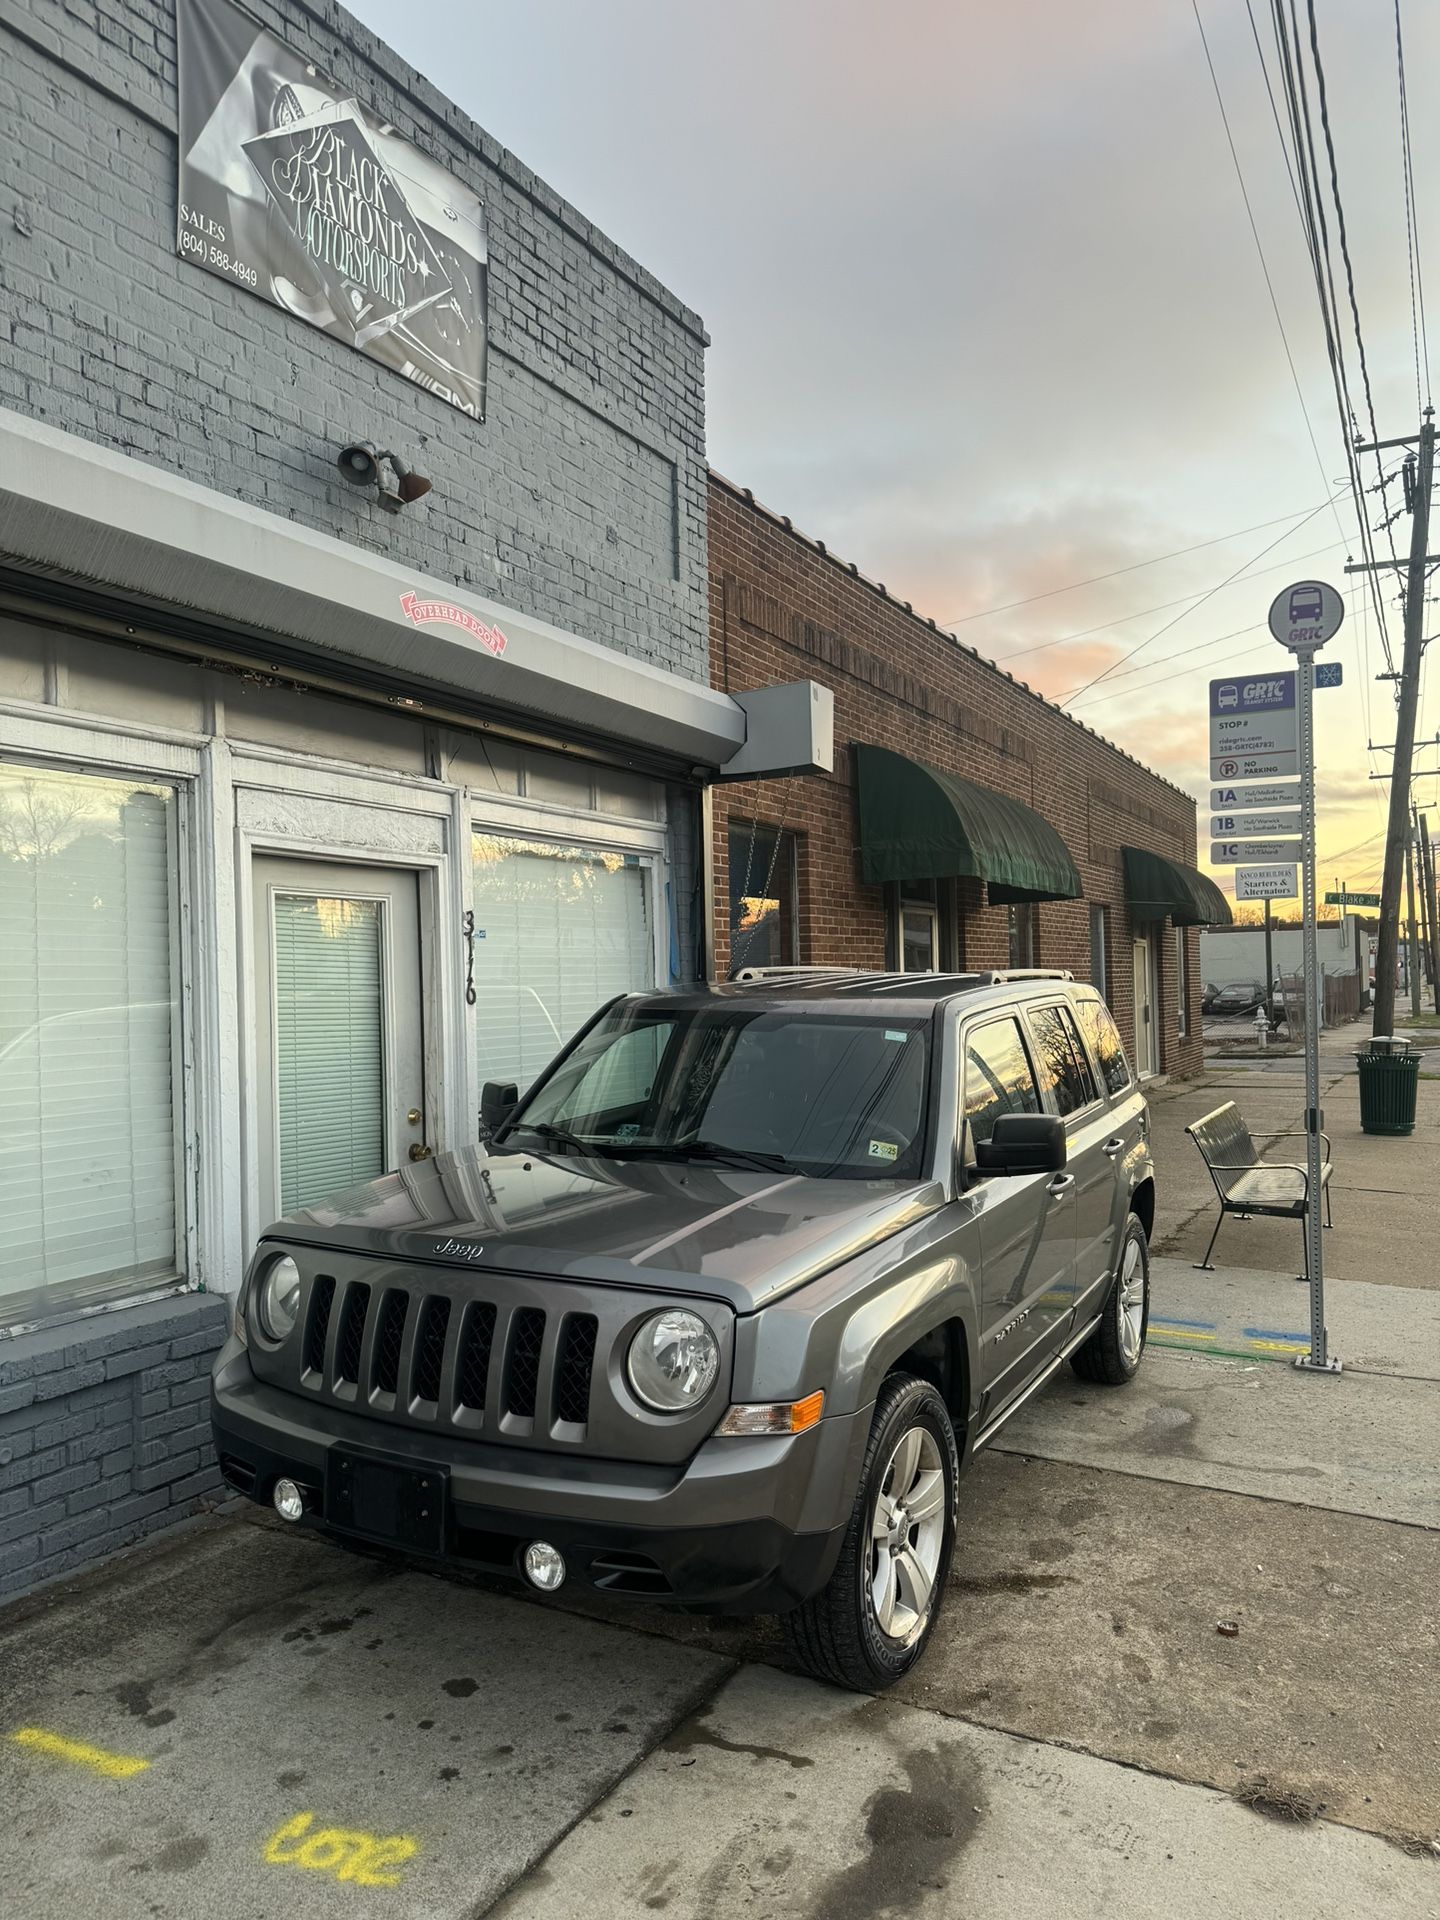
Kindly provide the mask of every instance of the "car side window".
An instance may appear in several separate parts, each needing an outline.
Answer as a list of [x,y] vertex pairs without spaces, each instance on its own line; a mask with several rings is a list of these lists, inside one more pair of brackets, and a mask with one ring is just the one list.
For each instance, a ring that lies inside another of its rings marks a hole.
[[1014,1019],[1001,1019],[972,1030],[966,1042],[964,1078],[964,1112],[972,1143],[990,1140],[997,1118],[1007,1114],[1036,1114],[1042,1109],[1030,1060],[1018,1025]]
[[1131,1077],[1119,1032],[1107,1007],[1097,999],[1086,999],[1076,1003],[1079,1021],[1099,1069],[1107,1091],[1112,1096],[1121,1093],[1129,1086]]
[[1051,1095],[1057,1113],[1063,1118],[1088,1106],[1098,1099],[1098,1091],[1076,1029],[1067,1009],[1050,1006],[1030,1011],[1028,1019],[1036,1045],[1037,1064],[1042,1090]]

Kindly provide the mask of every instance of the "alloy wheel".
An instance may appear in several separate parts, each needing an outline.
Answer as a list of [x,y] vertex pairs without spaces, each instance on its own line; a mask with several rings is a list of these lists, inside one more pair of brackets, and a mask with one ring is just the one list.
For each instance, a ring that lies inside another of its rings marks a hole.
[[899,1439],[881,1479],[871,1518],[870,1593],[877,1624],[883,1635],[903,1646],[911,1643],[923,1632],[934,1606],[936,1578],[945,1539],[947,1490],[940,1446],[928,1428],[916,1425]]
[[1121,1352],[1127,1366],[1134,1366],[1139,1360],[1143,1341],[1145,1312],[1145,1270],[1140,1242],[1132,1236],[1126,1240],[1118,1291],[1119,1311],[1118,1335]]

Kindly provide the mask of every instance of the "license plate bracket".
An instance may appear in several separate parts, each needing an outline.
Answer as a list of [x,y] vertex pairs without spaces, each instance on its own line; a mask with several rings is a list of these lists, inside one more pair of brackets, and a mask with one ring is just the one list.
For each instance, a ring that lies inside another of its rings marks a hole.
[[327,1466],[325,1501],[326,1522],[341,1530],[415,1553],[439,1556],[444,1553],[449,1473],[443,1468],[416,1466],[350,1452],[332,1451]]

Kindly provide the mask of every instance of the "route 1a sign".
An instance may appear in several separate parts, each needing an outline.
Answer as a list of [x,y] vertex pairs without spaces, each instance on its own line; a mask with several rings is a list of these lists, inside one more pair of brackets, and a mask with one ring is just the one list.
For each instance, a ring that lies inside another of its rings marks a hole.
[[1243,808],[1261,808],[1298,806],[1301,798],[1301,782],[1297,779],[1242,785],[1232,784],[1211,788],[1210,805],[1214,812],[1225,812]]

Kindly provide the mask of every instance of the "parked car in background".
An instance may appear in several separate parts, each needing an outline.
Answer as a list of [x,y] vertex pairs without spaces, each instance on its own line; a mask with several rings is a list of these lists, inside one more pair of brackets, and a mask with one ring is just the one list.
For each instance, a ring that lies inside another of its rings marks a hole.
[[1267,1005],[1267,996],[1264,984],[1256,979],[1227,983],[1216,992],[1211,1010],[1217,1016],[1227,1016],[1253,1014],[1258,1008]]
[[716,988],[621,996],[593,1018],[521,1099],[512,1085],[485,1088],[488,1139],[296,1211],[263,1234],[214,1373],[211,1417],[227,1482],[285,1517],[419,1556],[525,1579],[542,1594],[573,1585],[697,1610],[782,1613],[793,1659],[817,1677],[871,1692],[895,1682],[919,1659],[937,1618],[956,1541],[958,1474],[1050,1374],[1067,1361],[1082,1381],[1120,1387],[1138,1371],[1146,1342],[1155,1190],[1146,1100],[1098,993],[1060,972],[822,976],[783,969]]

